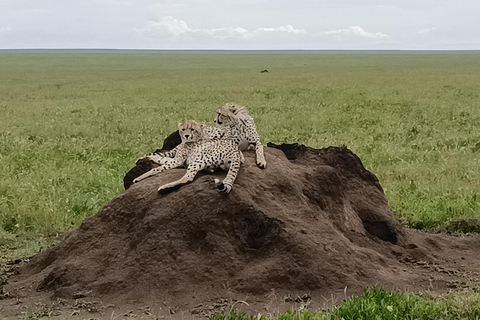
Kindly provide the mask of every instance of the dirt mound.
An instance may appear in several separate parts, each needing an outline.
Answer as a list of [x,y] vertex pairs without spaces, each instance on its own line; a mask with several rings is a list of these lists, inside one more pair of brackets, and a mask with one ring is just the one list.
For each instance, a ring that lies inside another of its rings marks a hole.
[[[123,180],[125,191],[133,184],[133,180],[137,177],[149,171],[156,166],[150,161],[146,159],[140,159],[136,162],[136,166],[131,169],[125,176]],[[169,151],[173,149],[181,143],[181,138],[179,134],[178,130],[168,136],[165,140],[161,149],[157,149],[155,152]]]
[[199,174],[194,182],[169,193],[158,195],[158,185],[177,179],[184,174],[184,169],[176,169],[145,180],[131,187],[90,218],[58,245],[34,257],[17,278],[17,287],[26,286],[42,292],[53,292],[55,296],[71,298],[85,292],[92,296],[105,298],[124,297],[142,299],[168,299],[173,296],[187,307],[217,297],[259,297],[259,302],[273,292],[309,292],[312,297],[342,291],[346,286],[351,294],[365,286],[377,284],[390,288],[408,289],[413,291],[470,285],[479,279],[474,267],[480,263],[480,238],[455,238],[442,235],[430,235],[404,229],[393,218],[378,179],[364,168],[359,158],[346,148],[330,148],[318,150],[299,145],[270,145],[265,149],[268,166],[264,171],[256,166],[253,151],[245,152],[246,160],[230,194],[219,193],[213,182],[214,177],[223,177],[226,173]]

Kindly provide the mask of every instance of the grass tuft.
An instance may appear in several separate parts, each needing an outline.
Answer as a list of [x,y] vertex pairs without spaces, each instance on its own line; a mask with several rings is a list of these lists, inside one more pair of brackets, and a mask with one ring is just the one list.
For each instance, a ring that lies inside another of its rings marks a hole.
[[[440,295],[425,295],[401,294],[394,292],[389,292],[380,287],[375,287],[371,290],[365,289],[362,296],[355,296],[330,311],[308,312],[295,312],[292,308],[275,319],[282,320],[452,320],[461,319],[476,320],[480,319],[480,292],[477,290],[466,290]],[[212,316],[210,320],[242,320],[267,319],[264,317],[247,315],[243,312],[232,310],[231,313]]]

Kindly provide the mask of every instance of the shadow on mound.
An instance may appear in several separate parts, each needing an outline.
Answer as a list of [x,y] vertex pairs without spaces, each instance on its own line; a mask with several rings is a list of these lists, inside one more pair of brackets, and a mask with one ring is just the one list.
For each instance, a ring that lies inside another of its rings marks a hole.
[[[150,161],[146,159],[140,159],[136,162],[136,166],[129,171],[125,176],[123,180],[125,191],[133,184],[133,180],[139,176],[149,171],[157,166]],[[161,149],[158,149],[154,152],[157,153],[158,152],[169,151],[173,149],[181,143],[181,138],[179,134],[178,130],[168,136],[165,140],[163,145]]]
[[[172,170],[145,180],[131,187],[90,218],[58,245],[36,256],[21,272],[19,284],[27,282],[39,291],[52,292],[57,296],[74,298],[77,292],[90,292],[92,296],[137,298],[174,296],[187,298],[193,303],[212,297],[240,294],[261,297],[272,290],[319,293],[323,294],[348,287],[351,293],[367,285],[378,284],[386,287],[416,290],[442,289],[465,276],[460,273],[444,273],[445,268],[454,266],[461,259],[465,263],[461,272],[472,275],[480,255],[480,238],[456,239],[440,235],[429,235],[404,229],[393,218],[378,179],[363,166],[359,158],[348,149],[331,147],[319,150],[296,144],[270,145],[265,150],[268,167],[263,171],[255,165],[255,152],[245,152],[246,160],[230,194],[219,193],[212,180],[216,177],[223,177],[226,173],[199,174],[195,181],[167,194],[159,195],[156,190],[159,185],[177,179],[185,173],[183,169]],[[475,282],[473,275],[468,281]]]
[[[327,166],[334,168],[341,173],[336,181],[337,175],[333,181],[323,181],[323,184],[327,184],[331,185],[327,189],[322,186],[321,180],[316,180],[321,183],[312,186],[309,198],[318,202],[329,189],[336,187],[332,194],[340,194],[345,197],[352,199],[357,205],[356,212],[361,220],[366,231],[371,235],[394,244],[397,243],[398,224],[393,220],[384,196],[383,190],[376,176],[365,169],[359,158],[347,148],[341,148],[331,147],[319,150],[296,144],[288,144],[276,145],[268,142],[268,146],[282,150],[288,159],[307,166],[313,164]],[[368,194],[364,194],[364,186],[370,187]],[[375,204],[382,204],[382,209],[375,209]],[[374,188],[378,189],[379,192],[375,192]],[[317,177],[321,179],[324,177]]]

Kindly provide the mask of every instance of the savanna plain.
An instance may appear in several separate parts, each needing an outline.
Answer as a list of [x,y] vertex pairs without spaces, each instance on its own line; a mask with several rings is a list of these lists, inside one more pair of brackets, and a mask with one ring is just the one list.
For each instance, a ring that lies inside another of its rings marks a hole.
[[[91,216],[123,190],[122,178],[138,158],[162,146],[164,138],[176,129],[178,122],[190,119],[212,124],[216,109],[228,101],[246,106],[255,120],[263,142],[304,144],[311,147],[346,146],[359,156],[365,167],[379,177],[395,217],[407,226],[430,232],[440,232],[463,236],[480,233],[480,52],[209,52],[118,52],[87,53],[74,50],[70,52],[19,53],[0,52],[0,266],[19,259],[25,259],[57,242],[61,235],[78,227],[86,217]],[[375,287],[341,304],[329,312],[283,314],[283,319],[480,319],[480,288],[475,288],[438,295],[426,294],[418,295],[391,293]],[[234,312],[216,317],[220,319],[243,319],[249,316]]]

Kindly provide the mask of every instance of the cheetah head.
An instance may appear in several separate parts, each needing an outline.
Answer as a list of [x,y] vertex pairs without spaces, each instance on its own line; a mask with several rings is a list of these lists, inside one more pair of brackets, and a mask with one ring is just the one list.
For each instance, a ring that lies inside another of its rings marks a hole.
[[223,106],[217,110],[217,115],[215,120],[214,121],[219,125],[227,125],[231,123],[237,118],[248,117],[248,112],[245,107],[239,105],[234,103],[228,103]]
[[200,124],[194,121],[187,121],[184,123],[180,123],[178,124],[179,132],[182,142],[186,143],[191,142],[195,142],[201,139],[203,131],[203,125]]

